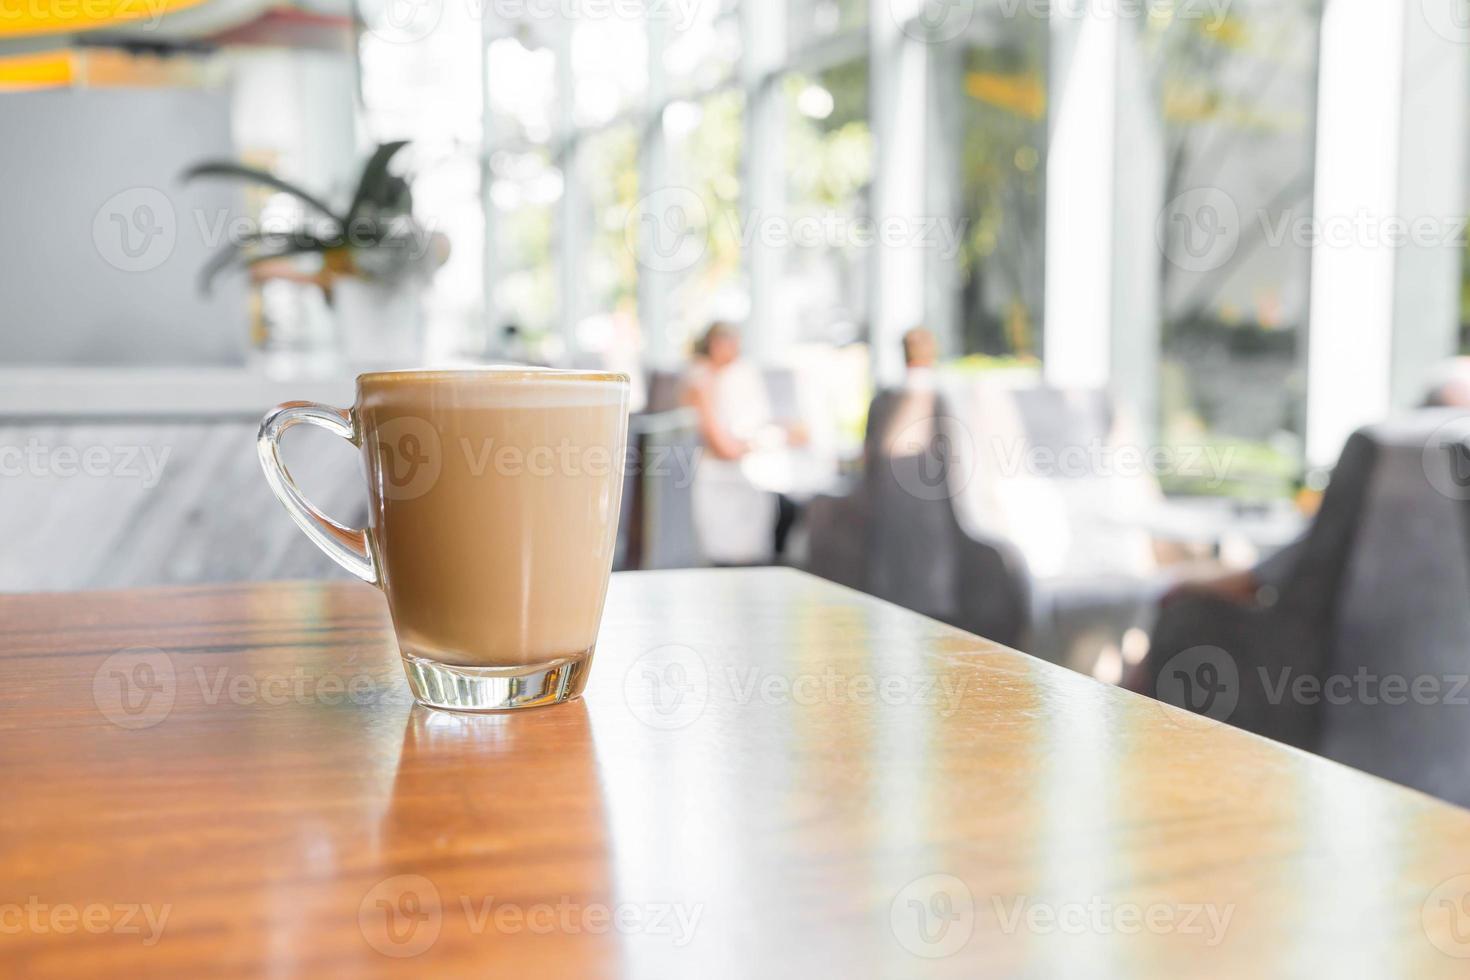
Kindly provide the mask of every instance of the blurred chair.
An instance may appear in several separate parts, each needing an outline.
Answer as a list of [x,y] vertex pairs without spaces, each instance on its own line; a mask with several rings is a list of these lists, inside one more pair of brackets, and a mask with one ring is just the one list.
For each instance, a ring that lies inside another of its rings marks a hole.
[[1090,672],[1102,648],[1118,645],[1129,629],[1149,626],[1158,587],[1152,541],[1140,521],[1163,497],[1155,479],[1145,471],[1125,472],[1119,450],[1131,447],[1140,460],[1145,447],[1105,391],[1030,384],[1020,386],[981,376],[950,386],[959,421],[954,444],[962,484],[956,487],[955,507],[959,522],[970,533],[1007,541],[1021,554],[1031,584],[1026,650],[1041,658]]
[[[1152,692],[1176,655],[1202,646],[1218,648],[1203,655],[1233,665],[1238,677],[1238,701],[1226,719],[1229,723],[1462,804],[1470,804],[1470,756],[1463,748],[1470,736],[1470,584],[1470,488],[1462,468],[1470,456],[1469,425],[1444,442],[1437,433],[1460,413],[1434,410],[1360,430],[1347,442],[1311,529],[1297,547],[1274,602],[1245,606],[1209,596],[1185,595],[1162,610],[1144,672]],[[1291,683],[1304,676],[1316,684],[1339,678],[1315,696],[1293,697]],[[1423,704],[1413,694],[1415,678],[1430,678],[1436,692]],[[1405,679],[1402,695],[1382,685],[1392,675]]]
[[643,413],[630,418],[629,444],[632,449],[625,484],[622,521],[619,531],[620,568],[653,569],[698,567],[706,564],[698,548],[693,515],[693,468],[702,449],[693,410],[678,409],[655,413]]
[[861,484],[847,497],[818,497],[809,504],[810,552],[807,570],[1008,645],[1017,645],[1022,639],[1028,605],[1028,584],[1018,552],[1003,541],[966,532],[956,520],[950,490],[949,413],[943,398],[930,391],[890,390],[876,395],[869,413],[865,442],[865,466]]
[[1098,393],[977,386],[958,390],[964,413],[952,413],[950,396],[906,389],[880,393],[869,412],[862,489],[846,498],[818,498],[808,510],[811,571],[1055,662],[1087,670],[1103,645],[1118,643],[1128,629],[1148,624],[1155,594],[1147,536],[1126,525],[1126,507],[1102,515],[1105,505],[1135,493],[1091,472],[1066,475],[1027,472],[1024,461],[1035,446],[1057,455],[1070,446],[1109,445],[1115,426],[1106,397]]
[[650,368],[645,375],[647,383],[646,390],[645,411],[650,414],[657,414],[678,409],[682,403],[681,397],[682,375],[678,372]]
[[762,368],[762,375],[773,418],[784,420],[803,420],[805,413],[799,396],[797,372],[792,368],[781,366],[767,366]]

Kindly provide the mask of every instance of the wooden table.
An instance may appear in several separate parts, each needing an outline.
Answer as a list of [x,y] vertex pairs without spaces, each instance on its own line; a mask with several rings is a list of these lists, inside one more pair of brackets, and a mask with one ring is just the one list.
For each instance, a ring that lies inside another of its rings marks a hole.
[[297,583],[0,598],[0,975],[254,975],[552,977],[982,976],[1467,976],[1470,961],[1470,814],[1367,776],[1170,709],[793,571],[631,573],[615,577],[590,688],[583,703],[506,715],[453,715],[410,706],[379,595],[363,585]]

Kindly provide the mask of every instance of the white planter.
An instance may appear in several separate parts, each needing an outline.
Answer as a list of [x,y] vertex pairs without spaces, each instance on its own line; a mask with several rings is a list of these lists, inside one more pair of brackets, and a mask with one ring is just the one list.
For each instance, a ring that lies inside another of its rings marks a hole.
[[333,308],[342,350],[347,366],[355,372],[372,369],[416,367],[422,364],[424,356],[424,332],[420,285],[412,281],[389,283],[344,277],[333,281]]

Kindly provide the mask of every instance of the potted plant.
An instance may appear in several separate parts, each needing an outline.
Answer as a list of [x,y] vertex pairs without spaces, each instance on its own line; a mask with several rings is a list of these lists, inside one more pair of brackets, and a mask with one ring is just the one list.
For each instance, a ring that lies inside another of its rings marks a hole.
[[[409,179],[389,171],[390,162],[408,143],[396,141],[379,145],[365,163],[348,206],[344,210],[270,172],[231,161],[204,161],[186,170],[181,179],[225,178],[249,181],[292,196],[303,206],[298,220],[289,228],[258,228],[227,242],[201,271],[201,289],[207,294],[216,277],[230,269],[246,269],[257,283],[275,278],[318,286],[335,315],[344,356],[351,367],[412,364],[423,356],[421,292],[448,254],[448,241],[441,233],[427,231],[412,215],[412,194]],[[300,257],[318,256],[316,268],[302,268]]]

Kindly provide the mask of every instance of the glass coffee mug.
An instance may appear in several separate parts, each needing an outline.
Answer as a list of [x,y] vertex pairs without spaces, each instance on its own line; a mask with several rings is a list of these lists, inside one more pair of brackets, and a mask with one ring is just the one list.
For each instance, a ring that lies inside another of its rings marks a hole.
[[[419,702],[439,708],[479,711],[546,705],[576,697],[585,687],[611,570],[625,464],[629,388],[626,375],[577,371],[480,369],[378,372],[360,375],[351,411],[305,402],[284,403],[264,417],[257,445],[266,479],[296,524],[335,562],[384,591],[412,693]],[[285,430],[302,423],[323,427],[360,447],[367,475],[370,516],[368,529],[345,528],[319,511],[300,492],[280,459],[279,441]]]

